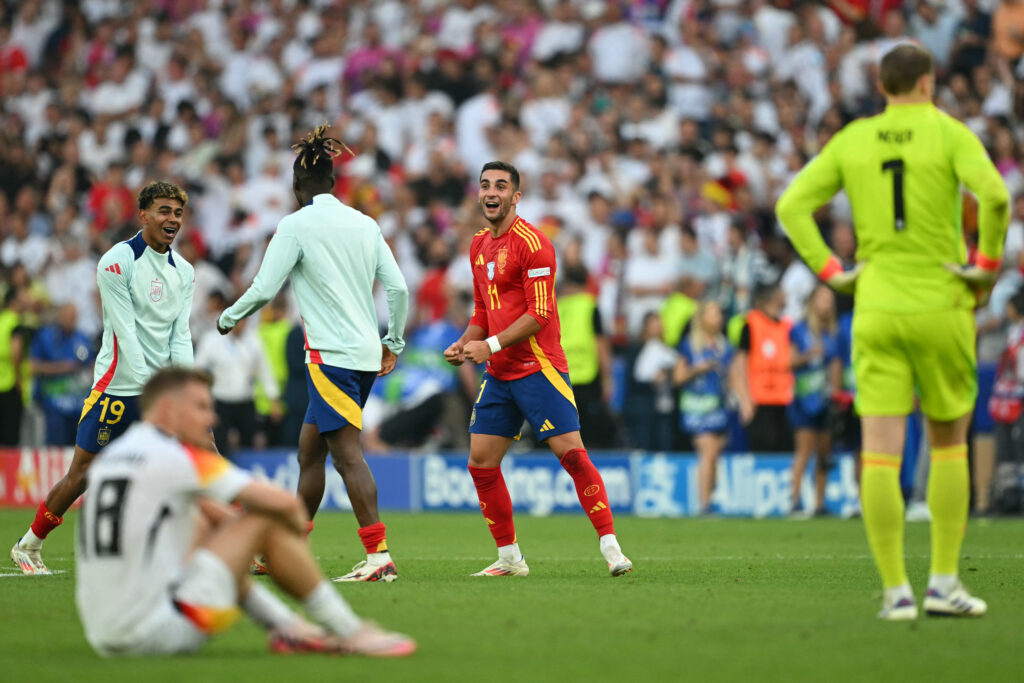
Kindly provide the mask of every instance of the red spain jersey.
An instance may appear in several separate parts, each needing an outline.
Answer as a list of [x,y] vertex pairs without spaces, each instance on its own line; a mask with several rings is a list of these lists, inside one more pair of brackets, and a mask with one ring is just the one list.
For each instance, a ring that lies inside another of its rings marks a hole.
[[511,227],[498,238],[492,238],[489,228],[479,231],[474,237],[470,250],[474,287],[474,311],[470,324],[481,326],[488,336],[499,334],[526,312],[542,324],[542,329],[534,335],[491,356],[487,363],[488,372],[498,380],[518,379],[540,371],[568,373],[568,367],[560,340],[560,328],[554,291],[556,263],[554,246],[545,235],[518,216]]

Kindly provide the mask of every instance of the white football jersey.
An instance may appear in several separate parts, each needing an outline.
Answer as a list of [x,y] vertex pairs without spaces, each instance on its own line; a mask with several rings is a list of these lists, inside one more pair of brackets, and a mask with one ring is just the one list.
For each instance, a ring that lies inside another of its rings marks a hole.
[[106,448],[92,462],[87,475],[88,488],[79,517],[76,550],[76,601],[87,639],[99,651],[116,651],[152,634],[147,619],[158,613],[154,608],[171,600],[170,589],[182,576],[188,551],[193,543],[199,511],[197,500],[203,496],[229,503],[252,480],[250,475],[216,454],[187,446],[147,422],[138,422]]

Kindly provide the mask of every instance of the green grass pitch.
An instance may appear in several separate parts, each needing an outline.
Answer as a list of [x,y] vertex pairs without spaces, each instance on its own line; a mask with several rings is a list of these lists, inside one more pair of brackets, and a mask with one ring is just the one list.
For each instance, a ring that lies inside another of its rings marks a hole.
[[[1020,680],[1024,673],[1021,628],[1024,616],[1024,521],[971,521],[961,570],[966,583],[989,602],[989,615],[980,620],[922,619],[911,623],[881,623],[875,617],[881,595],[860,522],[836,520],[660,520],[619,517],[616,531],[637,569],[615,580],[607,575],[593,532],[582,516],[518,517],[518,534],[532,572],[527,578],[469,578],[493,559],[494,546],[478,514],[384,514],[400,578],[393,584],[346,585],[340,588],[358,612],[418,638],[420,651],[409,660],[389,661],[317,656],[272,656],[266,651],[263,634],[246,620],[209,644],[199,655],[176,659],[102,660],[87,647],[75,612],[72,552],[74,516],[48,540],[44,557],[59,576],[17,577],[12,564],[0,570],[0,681],[228,681],[265,682],[350,680],[411,681],[759,681]],[[362,555],[352,515],[321,513],[312,546],[328,576],[346,572]],[[910,575],[920,600],[927,570],[928,526],[916,523],[908,526],[907,549]],[[12,543],[31,519],[31,510],[0,510],[0,539]]]

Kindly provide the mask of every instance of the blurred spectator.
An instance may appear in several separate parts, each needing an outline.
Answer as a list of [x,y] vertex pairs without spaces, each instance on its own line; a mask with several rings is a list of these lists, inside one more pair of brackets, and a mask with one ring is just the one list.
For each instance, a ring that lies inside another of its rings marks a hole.
[[647,314],[658,309],[663,301],[673,290],[677,273],[677,264],[671,256],[660,249],[657,232],[650,227],[642,231],[641,245],[636,253],[631,254],[626,263],[623,284],[626,289],[625,307],[627,318],[627,329],[631,336],[637,336],[643,329]]
[[50,258],[51,243],[43,236],[30,233],[25,217],[17,213],[13,213],[7,217],[7,226],[10,230],[9,236],[0,243],[0,264],[12,269],[16,264],[22,264],[31,277],[40,274]]
[[731,376],[732,389],[739,399],[740,418],[746,429],[748,445],[751,451],[786,452],[792,449],[792,435],[786,416],[787,408],[793,399],[794,381],[790,366],[791,352],[790,331],[791,323],[781,318],[785,300],[779,285],[765,285],[758,289],[755,296],[755,308],[747,315]]
[[74,446],[84,400],[88,396],[92,381],[92,364],[96,356],[91,340],[83,331],[76,328],[78,313],[74,303],[64,303],[57,311],[56,321],[41,328],[34,337],[31,346],[31,369],[35,379],[34,397],[43,412],[45,420],[45,444],[52,446]]
[[995,387],[988,408],[996,424],[996,471],[993,485],[992,498],[994,510],[1006,514],[1019,512],[1024,502],[1024,288],[1020,288],[1007,302],[1007,315],[1011,323],[1007,334],[1005,350],[999,362]]
[[945,0],[917,0],[916,5],[917,14],[911,17],[911,34],[934,55],[937,67],[941,69],[947,67],[952,54],[952,49],[959,23],[959,16],[947,6]]
[[24,404],[22,377],[22,362],[24,358],[25,342],[18,329],[21,324],[21,314],[26,305],[26,294],[23,289],[11,286],[5,293],[0,311],[0,447],[15,447],[19,445]]
[[612,375],[612,353],[610,339],[606,334],[595,296],[587,288],[587,272],[581,264],[563,268],[559,280],[561,291],[558,295],[558,305],[562,334],[561,344],[565,352],[581,427],[581,433],[587,444],[594,448],[611,448],[617,445],[615,424],[608,408],[613,392]]
[[280,434],[283,423],[283,414],[290,409],[283,400],[275,400],[272,396],[282,396],[287,384],[289,371],[287,356],[287,347],[288,339],[294,324],[289,315],[288,292],[279,292],[261,312],[257,332],[263,352],[272,374],[277,391],[264,386],[265,377],[259,377],[254,390],[255,407],[258,418],[270,444],[292,446],[296,441],[284,441]]
[[305,373],[305,335],[301,324],[293,324],[286,339],[285,348],[285,358],[287,369],[287,377],[281,397],[284,413],[278,443],[288,445],[297,444],[308,405],[308,391]]
[[992,45],[996,54],[1014,66],[1024,53],[1024,0],[1002,0],[992,16],[993,36],[993,41]]
[[[453,432],[465,431],[465,413],[454,399],[460,370],[443,361],[442,351],[461,336],[462,329],[443,320],[438,320],[422,327],[408,338],[408,343],[395,370],[375,383],[363,412],[364,444],[369,451],[385,452],[395,447],[415,448],[426,446],[439,447],[450,446]],[[444,416],[455,412],[455,424]]]
[[112,229],[115,235],[120,235],[132,220],[136,212],[135,198],[131,190],[126,186],[124,178],[125,165],[120,162],[113,162],[108,167],[102,179],[92,185],[85,204],[92,217],[92,230],[102,233]]
[[641,344],[631,369],[634,391],[630,396],[626,422],[628,426],[632,445],[638,448],[659,451],[670,450],[674,444],[675,426],[674,422],[675,404],[673,382],[673,371],[678,359],[678,353],[664,343],[662,323],[659,313],[650,310],[643,318]]
[[795,447],[792,470],[791,513],[800,514],[805,512],[802,500],[803,475],[812,453],[816,456],[814,474],[814,515],[824,515],[825,491],[832,447],[827,419],[832,387],[840,387],[842,367],[838,352],[837,337],[838,331],[834,294],[826,285],[818,283],[808,299],[803,320],[793,326],[790,332],[791,351],[790,362],[794,377],[793,399],[788,408],[787,415],[794,433]]
[[258,335],[245,330],[246,324],[242,321],[236,334],[222,335],[215,329],[207,331],[197,344],[195,366],[209,371],[213,377],[212,393],[218,418],[214,431],[215,441],[221,452],[230,455],[240,448],[252,448],[257,428],[254,394],[254,387],[257,380],[261,382],[271,403],[270,415],[278,421],[282,415],[278,386],[264,353]]
[[723,334],[724,319],[720,306],[713,300],[707,300],[700,306],[690,327],[690,331],[679,344],[679,357],[673,372],[674,385],[681,387],[679,404],[681,429],[690,436],[698,456],[698,489],[700,514],[711,513],[711,497],[715,484],[717,460],[725,446],[727,423],[727,378],[733,355],[733,350]]

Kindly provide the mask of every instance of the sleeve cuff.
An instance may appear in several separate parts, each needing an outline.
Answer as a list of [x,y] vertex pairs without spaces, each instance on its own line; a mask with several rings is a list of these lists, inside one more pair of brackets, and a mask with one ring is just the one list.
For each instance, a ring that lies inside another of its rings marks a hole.
[[826,281],[835,275],[842,272],[843,268],[837,257],[833,254],[829,258],[817,274],[821,280]]
[[1001,259],[994,259],[987,256],[980,251],[978,251],[976,255],[976,266],[987,271],[994,271],[998,270],[1001,264]]

